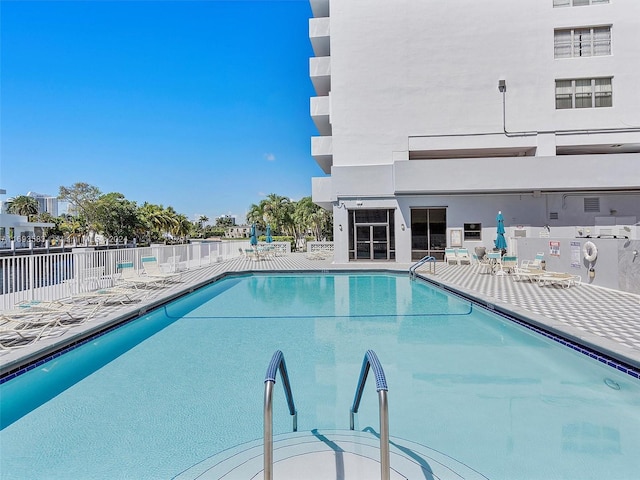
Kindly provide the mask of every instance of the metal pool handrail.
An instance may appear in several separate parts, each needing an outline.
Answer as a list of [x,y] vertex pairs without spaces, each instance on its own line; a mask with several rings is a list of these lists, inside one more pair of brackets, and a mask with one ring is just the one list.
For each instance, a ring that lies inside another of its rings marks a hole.
[[278,349],[273,355],[265,376],[264,405],[264,480],[272,480],[273,476],[273,407],[272,403],[273,391],[277,372],[279,369],[290,414],[293,416],[293,431],[297,432],[297,415],[283,353]]
[[350,429],[354,431],[354,416],[358,411],[359,406],[368,374],[369,366],[373,370],[376,382],[376,391],[378,392],[379,406],[380,436],[380,452],[381,480],[390,480],[390,463],[389,440],[389,423],[387,393],[388,389],[383,368],[377,356],[373,350],[368,349],[364,357],[354,401],[350,413]]
[[433,264],[433,273],[435,273],[435,264],[436,260],[435,257],[431,256],[426,256],[424,257],[409,268],[409,273],[411,278],[414,279],[416,275],[416,272],[417,268],[421,266],[427,262],[432,262]]

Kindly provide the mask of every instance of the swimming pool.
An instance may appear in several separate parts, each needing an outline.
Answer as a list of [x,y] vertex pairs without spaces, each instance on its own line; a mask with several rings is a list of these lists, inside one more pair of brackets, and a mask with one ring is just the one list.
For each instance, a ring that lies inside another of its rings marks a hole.
[[[312,275],[245,275],[223,279],[92,341],[2,385],[1,478],[64,478],[171,478],[202,459],[227,448],[262,436],[262,401],[264,373],[275,349],[284,351],[298,413],[298,429],[348,429],[348,414],[365,350],[374,349],[384,367],[389,386],[390,434],[427,445],[457,459],[492,479],[633,479],[640,469],[640,384],[637,380],[445,292],[402,275],[316,274]],[[356,428],[378,427],[376,395],[368,381]],[[280,386],[274,390],[274,433],[290,432],[291,423]]]

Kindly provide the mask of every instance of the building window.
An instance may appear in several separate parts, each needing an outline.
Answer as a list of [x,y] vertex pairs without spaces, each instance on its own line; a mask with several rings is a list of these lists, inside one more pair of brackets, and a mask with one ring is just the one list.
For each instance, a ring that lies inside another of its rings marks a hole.
[[553,7],[583,6],[601,4],[608,4],[610,0],[553,0]]
[[611,26],[604,27],[590,27],[570,29],[559,29],[554,31],[554,58],[588,57],[593,56],[603,56],[611,54]]
[[555,99],[557,109],[587,108],[600,107],[612,107],[612,78],[608,78],[586,79],[560,80],[556,80]]
[[481,240],[481,223],[464,223],[464,240],[477,241]]

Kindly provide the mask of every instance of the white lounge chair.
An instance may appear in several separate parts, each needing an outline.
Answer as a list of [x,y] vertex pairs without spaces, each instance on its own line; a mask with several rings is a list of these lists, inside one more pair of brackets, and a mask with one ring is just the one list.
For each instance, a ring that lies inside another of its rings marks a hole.
[[71,326],[61,324],[58,319],[51,319],[47,321],[41,319],[34,321],[23,319],[19,320],[3,318],[0,322],[0,346],[2,350],[7,350],[32,344],[44,337],[57,336],[64,334]]
[[[173,272],[175,273],[167,273],[162,271],[155,256],[149,256],[147,257],[142,257],[141,262],[146,276],[154,278],[163,279],[170,281],[178,282],[180,279],[182,274],[178,271],[174,269]],[[170,257],[173,258],[180,258],[178,257]]]
[[471,258],[470,256],[467,248],[459,248],[455,250],[455,253],[458,264],[463,265],[470,265],[471,263]]
[[540,277],[546,273],[544,270],[532,268],[524,268],[515,266],[513,269],[513,276],[514,280],[519,281],[528,281],[532,282],[534,281],[538,281]]
[[455,265],[459,264],[456,254],[456,249],[454,248],[445,248],[444,260],[447,264],[451,265]]
[[135,288],[144,287],[163,287],[164,279],[138,275],[135,270],[132,262],[124,262],[116,264],[117,270],[120,274],[119,282],[125,285],[130,285]]
[[541,268],[541,262],[543,261],[544,257],[544,253],[537,253],[534,260],[523,260],[521,266],[521,267],[526,268]]
[[553,286],[558,285],[564,288],[569,288],[569,287],[581,284],[581,278],[580,276],[567,273],[551,272],[547,272],[540,276],[538,280],[538,285],[542,287],[543,286]]

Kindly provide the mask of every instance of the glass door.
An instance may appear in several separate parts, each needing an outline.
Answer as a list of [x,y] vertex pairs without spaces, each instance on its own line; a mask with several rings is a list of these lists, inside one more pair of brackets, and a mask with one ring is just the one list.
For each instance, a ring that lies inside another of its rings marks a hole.
[[418,260],[428,255],[440,260],[444,260],[444,250],[446,246],[446,208],[416,208],[411,210],[412,253],[412,260]]
[[383,209],[385,210],[353,210],[349,212],[349,235],[350,253],[349,258],[352,260],[390,260],[395,259],[394,232],[394,210]]

